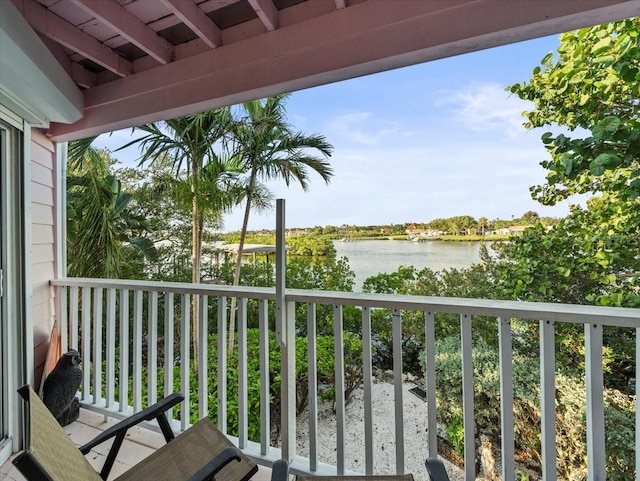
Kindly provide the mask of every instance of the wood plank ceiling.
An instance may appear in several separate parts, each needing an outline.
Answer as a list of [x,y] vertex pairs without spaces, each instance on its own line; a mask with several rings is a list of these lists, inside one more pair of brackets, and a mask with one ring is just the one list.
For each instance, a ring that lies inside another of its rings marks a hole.
[[70,140],[143,123],[195,112],[256,98],[286,92],[444,57],[633,16],[640,14],[640,0],[160,0],[0,0],[12,2],[83,92],[85,101],[84,117],[73,125],[51,124],[48,133],[54,140]]

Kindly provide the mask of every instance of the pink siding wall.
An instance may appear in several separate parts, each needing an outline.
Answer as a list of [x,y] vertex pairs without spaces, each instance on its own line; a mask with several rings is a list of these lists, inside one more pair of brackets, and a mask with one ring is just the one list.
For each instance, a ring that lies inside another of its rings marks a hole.
[[56,249],[55,240],[55,204],[56,198],[55,183],[55,145],[36,129],[32,129],[31,154],[31,197],[32,219],[32,267],[33,301],[34,349],[35,385],[39,386],[54,319],[54,292],[47,282],[55,276],[56,261],[55,256]]

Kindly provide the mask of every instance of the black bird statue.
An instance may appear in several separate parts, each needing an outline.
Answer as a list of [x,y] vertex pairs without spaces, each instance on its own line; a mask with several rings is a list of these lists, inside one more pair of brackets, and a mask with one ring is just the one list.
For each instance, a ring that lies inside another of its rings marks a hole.
[[81,361],[80,353],[75,350],[68,350],[58,361],[55,367],[45,380],[43,390],[43,402],[61,425],[65,426],[77,420],[79,416],[79,400],[75,397],[82,379],[82,370],[78,367]]

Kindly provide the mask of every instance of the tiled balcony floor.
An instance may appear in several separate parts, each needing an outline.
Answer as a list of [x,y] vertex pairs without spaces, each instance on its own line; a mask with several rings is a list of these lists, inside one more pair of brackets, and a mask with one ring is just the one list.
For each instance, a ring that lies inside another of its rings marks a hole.
[[[165,443],[163,436],[159,433],[138,427],[130,429],[108,479],[112,480],[149,455]],[[75,444],[81,445],[93,439],[100,432],[118,421],[111,419],[105,424],[104,416],[87,410],[81,410],[80,417],[77,421],[64,428]],[[98,469],[102,466],[111,445],[111,440],[97,447],[88,454],[87,458],[92,465]],[[8,481],[25,481],[25,479],[9,461],[0,467],[0,479]],[[271,475],[271,469],[259,465],[259,471],[252,479],[252,481],[270,481]]]

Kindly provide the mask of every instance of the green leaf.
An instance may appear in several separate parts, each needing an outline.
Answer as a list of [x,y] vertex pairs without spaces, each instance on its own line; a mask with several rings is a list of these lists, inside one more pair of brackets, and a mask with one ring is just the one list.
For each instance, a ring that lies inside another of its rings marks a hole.
[[609,137],[613,133],[617,132],[620,127],[621,121],[617,116],[608,116],[603,119],[596,124],[592,130],[593,137],[597,140],[603,140]]

